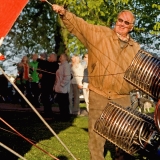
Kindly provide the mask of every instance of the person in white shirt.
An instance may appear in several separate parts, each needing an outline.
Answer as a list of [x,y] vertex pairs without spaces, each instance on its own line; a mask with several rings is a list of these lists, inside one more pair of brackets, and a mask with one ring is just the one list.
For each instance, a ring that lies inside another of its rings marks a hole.
[[85,54],[83,60],[84,60],[86,65],[84,67],[84,73],[82,81],[83,85],[82,90],[83,88],[83,93],[86,105],[86,108],[89,113],[89,92],[88,83],[89,85],[88,76],[88,54]]
[[70,113],[76,115],[80,115],[80,111],[79,102],[80,104],[79,95],[79,89],[81,85],[82,87],[82,83],[84,68],[80,62],[80,59],[78,55],[73,55],[71,59],[71,75],[72,73],[71,85],[69,97],[70,107]]

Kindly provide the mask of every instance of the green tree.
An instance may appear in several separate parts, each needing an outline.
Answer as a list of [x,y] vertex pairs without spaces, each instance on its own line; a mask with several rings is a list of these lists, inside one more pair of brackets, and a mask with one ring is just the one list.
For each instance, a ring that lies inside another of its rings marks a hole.
[[29,55],[33,53],[45,52],[50,53],[54,52],[59,53],[59,48],[62,52],[63,51],[59,45],[61,43],[63,43],[62,40],[60,32],[60,28],[56,18],[57,15],[50,9],[48,5],[39,1],[35,1],[31,0],[26,6],[23,10],[23,11],[20,15],[16,21],[14,25],[5,39],[5,42],[1,49],[3,52],[8,49],[16,54],[23,52],[27,53]]
[[[74,13],[78,16],[81,17],[90,23],[98,25],[105,25],[112,28],[114,24],[116,21],[117,14],[122,10],[127,9],[131,10],[136,16],[137,21],[136,22],[134,31],[131,34],[133,38],[141,44],[148,45],[153,44],[160,34],[160,28],[158,15],[160,15],[160,4],[158,4],[158,0],[130,0],[132,1],[126,0],[104,0],[94,1],[90,0],[84,1],[85,0],[78,1],[74,0],[70,0],[68,1],[57,1],[57,3],[63,5],[67,5],[68,10]],[[67,43],[68,49],[70,53],[78,52],[80,54],[85,52],[84,47],[74,36],[68,35]],[[160,46],[158,41],[156,45],[155,43],[155,49],[159,49]]]
[[[70,34],[66,29],[58,15],[53,12],[51,6],[44,2],[30,0],[17,20],[8,35],[5,39],[5,44],[1,46],[1,51],[4,52],[7,50],[9,50],[17,55],[23,51],[28,54],[38,52],[46,52],[48,53],[55,52],[58,54],[65,52],[69,54],[73,53],[82,54],[86,53],[86,49],[83,45],[75,36]],[[140,43],[148,46],[154,42],[159,37],[160,33],[160,24],[158,15],[160,14],[160,5],[158,0],[96,0],[49,0],[49,2],[58,4],[64,6],[65,8],[86,20],[87,22],[98,25],[105,25],[112,28],[114,25],[118,12],[124,9],[129,9],[135,14],[137,19],[134,31],[131,33],[132,37]],[[155,47],[159,50],[159,42],[156,42]]]

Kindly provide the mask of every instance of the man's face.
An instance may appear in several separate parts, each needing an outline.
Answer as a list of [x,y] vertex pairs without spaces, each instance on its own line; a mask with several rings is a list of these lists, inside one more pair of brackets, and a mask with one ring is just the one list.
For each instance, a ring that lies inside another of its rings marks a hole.
[[25,55],[22,59],[23,64],[24,63],[27,63],[28,59]]
[[32,57],[33,61],[36,61],[38,57],[38,55],[34,54]]
[[115,27],[115,31],[119,34],[125,37],[128,33],[129,32],[133,29],[133,23],[134,19],[133,15],[130,14],[132,13],[127,12],[123,12],[118,16],[117,21]]
[[72,57],[71,59],[74,64],[76,61],[76,56],[72,56]]
[[49,55],[48,60],[49,62],[53,62],[57,60],[56,59],[55,55],[51,54],[52,55]]
[[60,62],[64,62],[66,60],[66,56],[63,54],[62,54],[59,59]]

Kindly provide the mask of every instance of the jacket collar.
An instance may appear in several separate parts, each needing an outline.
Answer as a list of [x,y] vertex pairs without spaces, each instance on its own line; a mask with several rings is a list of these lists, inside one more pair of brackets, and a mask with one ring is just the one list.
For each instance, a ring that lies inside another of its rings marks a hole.
[[[114,29],[113,32],[113,38],[114,40],[118,40],[119,39]],[[133,46],[133,42],[134,42],[130,35],[129,34],[130,37],[128,43],[129,45]]]

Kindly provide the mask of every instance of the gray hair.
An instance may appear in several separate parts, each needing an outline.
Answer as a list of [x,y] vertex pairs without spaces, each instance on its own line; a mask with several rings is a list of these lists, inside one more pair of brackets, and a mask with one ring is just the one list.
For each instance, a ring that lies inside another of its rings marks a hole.
[[123,10],[120,12],[119,13],[117,16],[117,19],[123,12],[127,12],[130,13],[130,14],[133,18],[133,25],[135,22],[136,18],[134,14],[129,10]]

